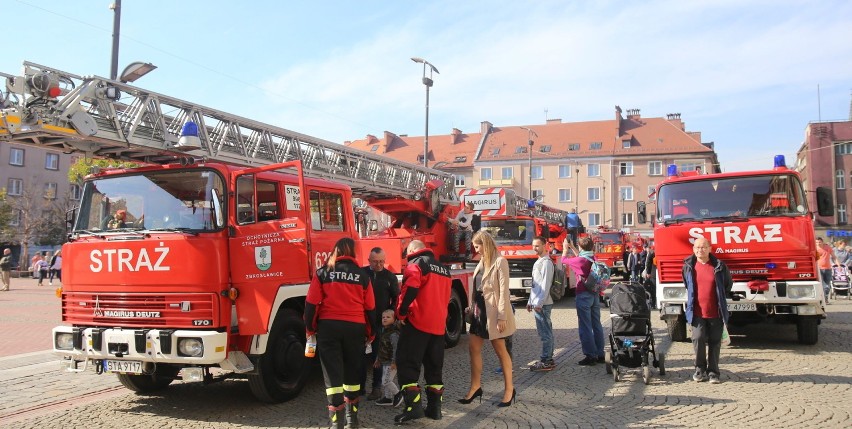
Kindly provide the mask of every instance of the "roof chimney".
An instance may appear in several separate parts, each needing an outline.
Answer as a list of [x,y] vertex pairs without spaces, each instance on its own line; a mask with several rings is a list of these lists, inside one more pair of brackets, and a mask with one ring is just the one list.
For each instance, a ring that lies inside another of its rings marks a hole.
[[548,119],[546,120],[546,124],[561,124],[562,122],[561,118],[555,118],[553,119]]
[[615,105],[615,119],[616,137],[620,137],[622,133],[621,128],[622,130],[622,125],[623,119],[622,114],[622,110],[619,105]]
[[681,114],[679,113],[670,113],[666,115],[668,121],[677,126],[678,126],[681,131],[685,131],[685,125],[681,119]]
[[453,128],[451,134],[451,144],[455,145],[459,142],[462,131],[457,128]]
[[490,121],[482,121],[481,124],[481,133],[483,136],[489,133],[494,125],[489,122]]
[[628,109],[627,112],[627,119],[636,120],[637,120],[641,119],[640,110],[641,109]]

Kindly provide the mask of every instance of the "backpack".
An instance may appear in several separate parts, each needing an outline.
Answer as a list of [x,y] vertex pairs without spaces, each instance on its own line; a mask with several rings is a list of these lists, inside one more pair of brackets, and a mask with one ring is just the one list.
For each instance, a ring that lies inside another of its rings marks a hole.
[[603,263],[586,256],[583,256],[592,263],[589,275],[584,279],[582,279],[584,287],[590,292],[595,293],[601,293],[610,285],[610,269]]
[[554,271],[553,276],[549,290],[550,297],[555,302],[563,298],[566,288],[567,280],[563,264],[559,263],[560,264],[554,264]]

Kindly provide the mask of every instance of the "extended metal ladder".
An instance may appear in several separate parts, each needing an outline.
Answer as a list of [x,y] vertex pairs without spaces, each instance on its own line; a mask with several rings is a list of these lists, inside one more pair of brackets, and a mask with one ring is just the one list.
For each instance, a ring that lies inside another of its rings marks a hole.
[[[453,174],[368,153],[314,137],[195,104],[105,78],[94,76],[83,77],[25,61],[22,76],[0,73],[6,80],[6,92],[0,94],[0,141],[4,141],[53,147],[67,152],[78,151],[93,156],[109,157],[148,163],[169,163],[181,158],[193,158],[244,166],[255,166],[297,160],[301,160],[305,176],[344,182],[351,187],[355,196],[367,200],[399,197],[417,199],[424,196],[426,183],[435,179],[443,180],[443,185],[438,191],[442,202],[457,203]],[[198,124],[200,147],[187,150],[178,144],[180,131],[187,120]]]
[[535,201],[533,207],[528,206],[530,200],[516,195],[514,203],[517,214],[525,213],[533,217],[545,220],[550,223],[556,223],[564,225],[565,223],[568,212],[545,205]]

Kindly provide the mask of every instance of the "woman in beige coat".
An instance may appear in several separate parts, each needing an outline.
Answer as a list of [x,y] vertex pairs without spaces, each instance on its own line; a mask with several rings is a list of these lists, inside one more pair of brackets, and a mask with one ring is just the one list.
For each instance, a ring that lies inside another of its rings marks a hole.
[[469,347],[471,374],[469,390],[465,398],[459,399],[459,403],[468,404],[479,396],[481,402],[483,392],[481,386],[482,362],[481,349],[485,340],[489,340],[499,359],[503,371],[504,389],[502,399],[496,406],[503,407],[509,406],[515,401],[515,390],[513,386],[512,362],[506,346],[505,338],[513,334],[516,328],[513,312],[511,306],[509,290],[509,266],[507,260],[500,255],[496,247],[493,237],[484,231],[478,231],[472,239],[473,247],[480,256],[480,261],[474,272],[474,283],[468,293],[468,302],[472,304],[465,311],[472,314],[470,328]]

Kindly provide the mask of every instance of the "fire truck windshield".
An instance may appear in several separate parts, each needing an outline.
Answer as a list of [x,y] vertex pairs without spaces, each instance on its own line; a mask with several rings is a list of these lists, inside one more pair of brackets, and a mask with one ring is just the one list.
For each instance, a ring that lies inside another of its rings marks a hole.
[[535,228],[533,220],[502,219],[483,219],[481,228],[493,236],[497,245],[531,245],[535,234]]
[[808,211],[801,182],[796,176],[790,174],[743,176],[670,183],[661,186],[657,195],[657,222],[671,223],[680,220],[729,219],[774,216],[805,216]]
[[610,233],[601,233],[597,234],[598,241],[603,245],[622,244],[622,237],[620,233],[616,232]]
[[156,171],[130,175],[103,176],[86,182],[74,232],[139,230],[212,231],[222,227],[223,213],[218,213],[224,205],[224,183],[220,175],[211,170],[194,169],[186,171]]

